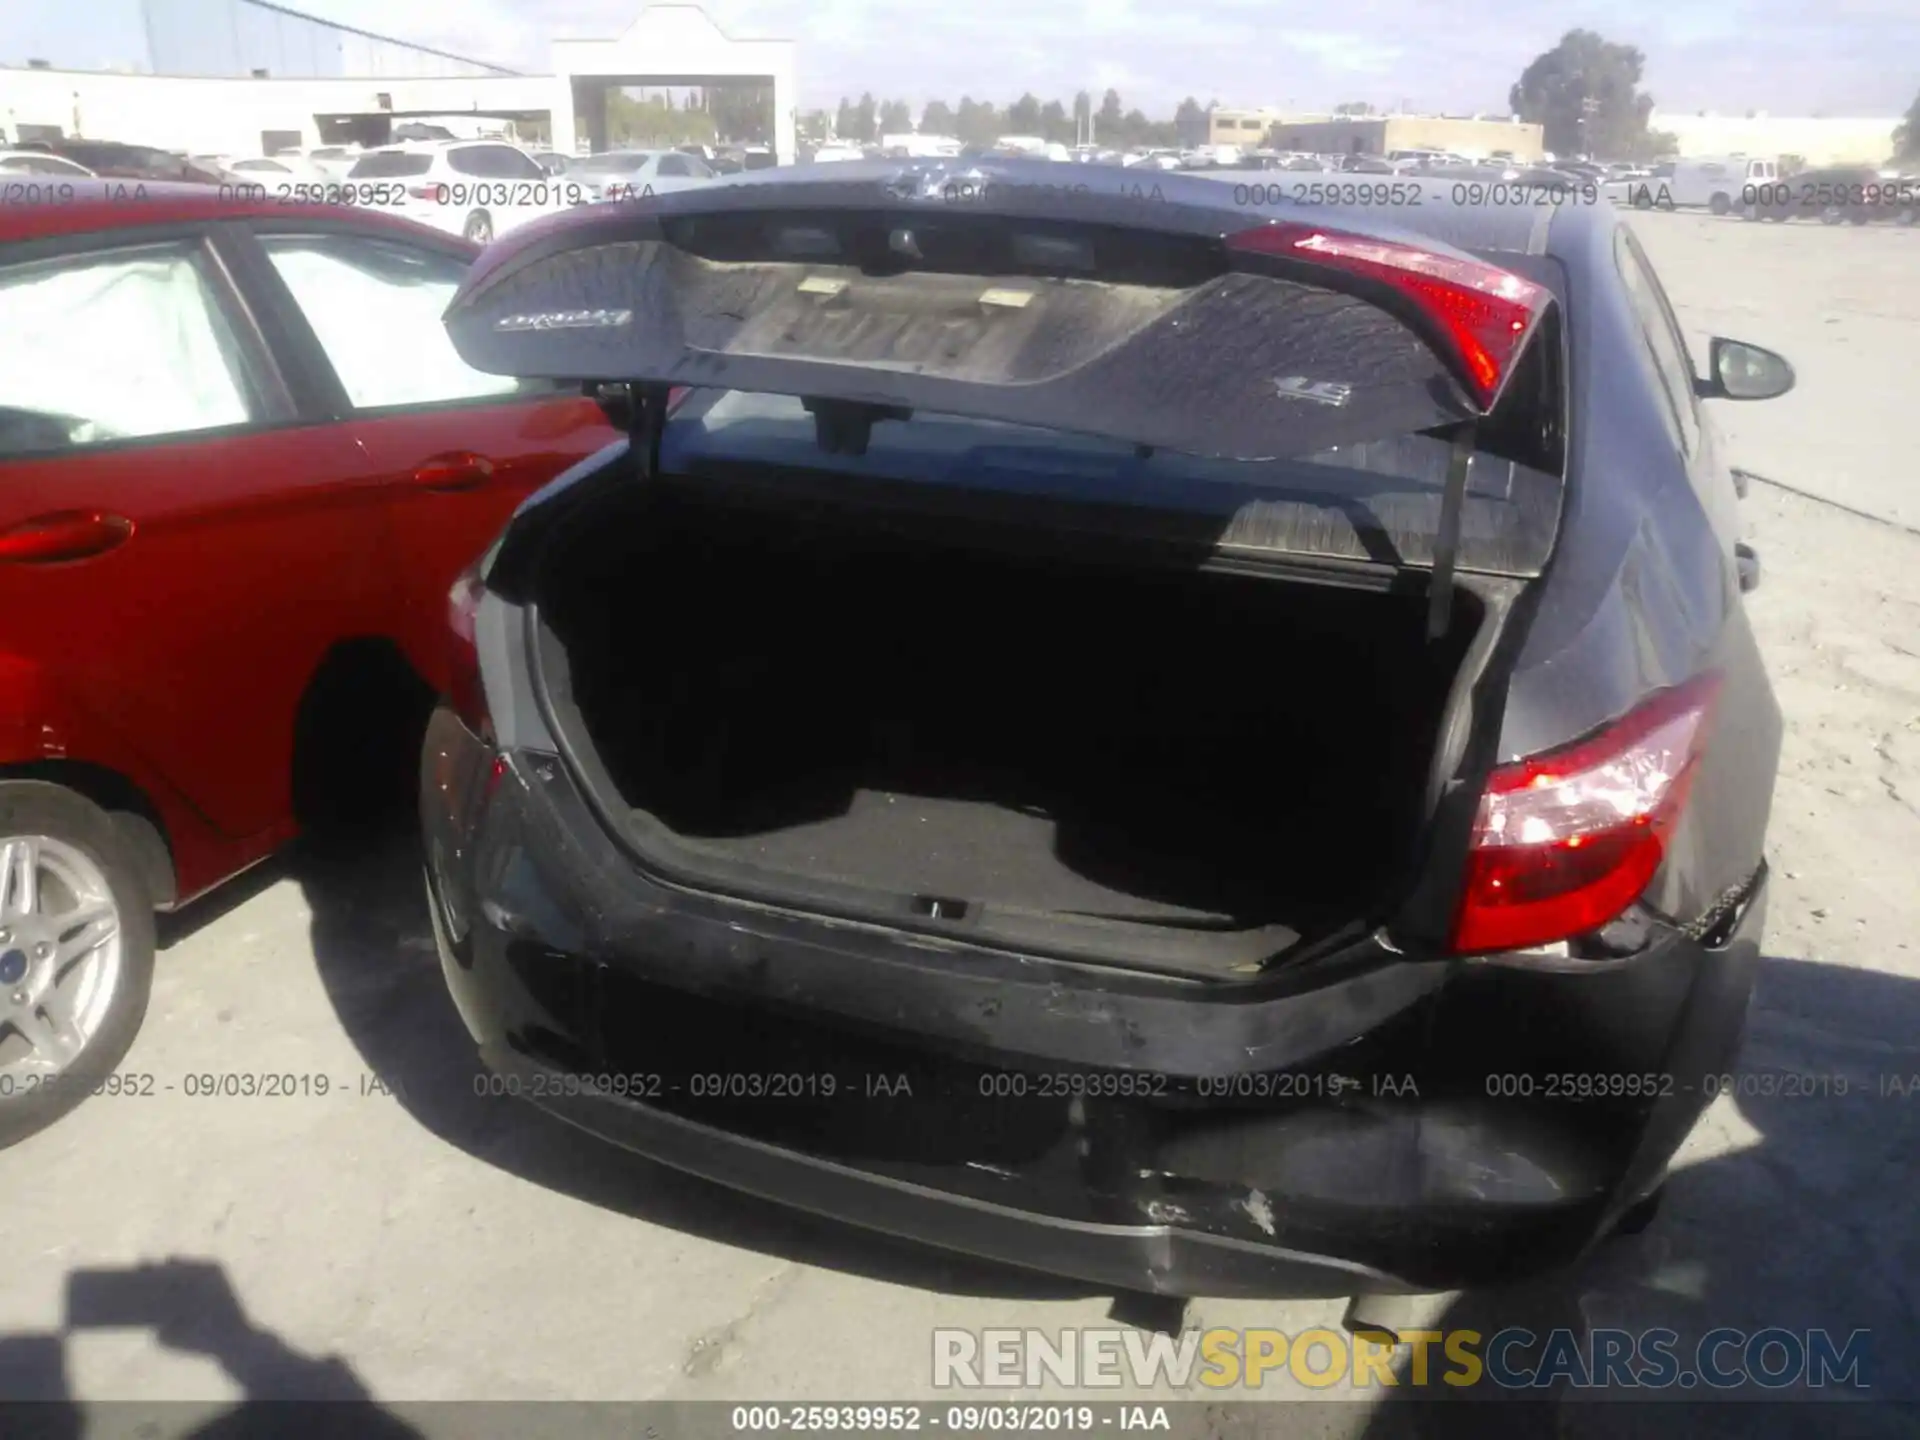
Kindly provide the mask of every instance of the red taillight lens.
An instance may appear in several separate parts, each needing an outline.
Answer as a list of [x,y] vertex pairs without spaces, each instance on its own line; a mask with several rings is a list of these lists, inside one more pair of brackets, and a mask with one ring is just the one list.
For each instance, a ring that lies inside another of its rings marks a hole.
[[1473,258],[1434,253],[1407,243],[1380,240],[1290,221],[1277,221],[1231,235],[1226,242],[1230,249],[1271,255],[1340,270],[1386,285],[1412,300],[1446,337],[1478,403],[1485,409],[1493,403],[1550,297],[1547,289],[1501,268]]
[[435,184],[423,185],[418,184],[407,186],[406,192],[409,197],[418,200],[435,200],[440,193],[442,186]]
[[449,702],[461,719],[477,736],[491,737],[491,725],[480,668],[475,629],[475,622],[480,603],[486,592],[480,568],[476,565],[461,574],[450,590],[448,600],[448,619],[450,635]]
[[1491,775],[1477,815],[1452,948],[1460,954],[1541,946],[1588,932],[1616,917],[1643,892],[1658,870],[1702,751],[1720,679],[1710,674],[1658,695],[1597,735],[1559,750],[1498,767]]

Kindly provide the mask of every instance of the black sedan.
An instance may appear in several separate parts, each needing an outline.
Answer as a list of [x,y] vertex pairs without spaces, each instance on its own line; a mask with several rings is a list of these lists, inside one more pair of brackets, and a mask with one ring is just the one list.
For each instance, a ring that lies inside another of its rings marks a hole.
[[1798,218],[1815,219],[1830,225],[1845,223],[1864,226],[1877,219],[1896,220],[1903,209],[1911,211],[1916,197],[1915,182],[1883,177],[1871,167],[1839,167],[1801,172],[1789,178],[1746,186],[1741,212],[1747,220],[1785,222]]
[[456,349],[483,371],[592,380],[630,436],[537,494],[450,597],[450,638],[459,679],[427,735],[421,789],[431,907],[447,982],[495,1084],[610,1140],[729,1185],[871,1228],[1137,1291],[1363,1294],[1456,1289],[1555,1266],[1650,1218],[1668,1166],[1739,1046],[1767,904],[1764,849],[1782,722],[1742,601],[1759,571],[1737,539],[1737,491],[1701,402],[1782,394],[1793,372],[1769,351],[1718,339],[1700,377],[1645,253],[1610,206],[1460,207],[1432,195],[1396,229],[1373,211],[1241,206],[1204,176],[1052,186],[1057,166],[977,161],[962,201],[942,165],[846,164],[575,213],[483,255],[447,312]]

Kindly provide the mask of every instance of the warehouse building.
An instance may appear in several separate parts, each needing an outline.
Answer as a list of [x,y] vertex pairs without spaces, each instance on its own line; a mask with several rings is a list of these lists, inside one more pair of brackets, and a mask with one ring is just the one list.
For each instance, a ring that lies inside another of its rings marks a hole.
[[1280,117],[1267,131],[1274,148],[1318,154],[1387,154],[1401,150],[1442,150],[1471,158],[1505,157],[1520,161],[1538,160],[1543,154],[1543,127],[1507,118],[1419,116],[1413,115],[1336,116],[1295,116]]
[[[1271,108],[1243,109],[1216,108],[1209,113],[1209,143],[1254,148],[1271,143],[1275,148],[1308,152],[1385,154],[1397,150],[1442,150],[1477,158],[1507,155],[1520,162],[1543,157],[1543,127],[1506,118],[1393,115],[1343,116],[1289,112]],[[1733,155],[1795,156],[1809,165],[1882,164],[1893,152],[1893,136],[1901,117],[1805,117],[1654,110],[1648,129],[1674,135],[1678,157]]]
[[1894,152],[1894,132],[1902,120],[1896,115],[1877,117],[1807,117],[1773,116],[1760,112],[1743,115],[1723,115],[1710,112],[1680,113],[1655,110],[1650,118],[1649,129],[1673,134],[1681,158],[1743,154],[1759,157],[1797,157],[1807,165],[1883,165]]
[[0,17],[0,130],[8,142],[73,138],[117,140],[187,153],[240,154],[325,145],[386,143],[395,124],[411,119],[518,127],[546,134],[563,150],[606,147],[608,93],[623,87],[712,87],[748,83],[772,92],[771,140],[781,162],[792,163],[795,145],[795,44],[781,39],[738,39],[725,34],[694,4],[647,6],[624,34],[610,39],[551,41],[553,74],[535,75],[327,22],[260,0],[129,0],[136,22],[126,28],[133,50],[110,70],[82,67],[39,49],[15,13]]

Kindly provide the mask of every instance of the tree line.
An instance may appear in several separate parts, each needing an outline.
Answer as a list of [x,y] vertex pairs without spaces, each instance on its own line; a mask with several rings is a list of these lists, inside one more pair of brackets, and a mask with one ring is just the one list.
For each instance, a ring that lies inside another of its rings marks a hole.
[[[1153,119],[1109,88],[1097,102],[1084,90],[1068,104],[1027,94],[1005,106],[963,95],[955,106],[936,98],[916,112],[905,100],[880,100],[870,93],[840,100],[836,110],[810,110],[797,118],[802,144],[820,144],[830,137],[866,145],[886,135],[918,131],[985,146],[1005,135],[1028,135],[1067,145],[1087,140],[1108,148],[1187,147],[1205,143],[1214,102],[1183,98],[1171,119]],[[1590,30],[1574,29],[1529,63],[1509,92],[1509,109],[1523,121],[1542,124],[1545,150],[1559,155],[1588,154],[1611,160],[1651,160],[1676,153],[1675,137],[1648,127],[1655,100],[1640,88],[1646,57],[1632,45],[1615,43]],[[664,143],[771,142],[772,87],[743,83],[690,92],[677,109],[670,97],[640,100],[617,93],[608,95],[610,129],[617,140],[648,139]],[[1920,160],[1920,101],[1918,95],[1894,135],[1896,163]],[[1333,114],[1359,117],[1380,114],[1369,103],[1354,101],[1333,107]]]
[[1117,91],[1109,88],[1096,104],[1090,92],[1080,91],[1069,104],[1025,94],[1005,107],[964,95],[956,105],[936,99],[923,106],[917,115],[905,100],[879,100],[869,92],[854,100],[842,97],[835,111],[817,110],[802,115],[798,125],[803,139],[817,143],[829,138],[860,144],[877,143],[882,136],[914,132],[951,137],[964,143],[986,145],[1005,135],[1035,136],[1053,143],[1071,144],[1088,141],[1110,148],[1193,146],[1207,141],[1208,113],[1218,101],[1203,105],[1190,95],[1181,102],[1171,120],[1152,120],[1138,107],[1128,108]]

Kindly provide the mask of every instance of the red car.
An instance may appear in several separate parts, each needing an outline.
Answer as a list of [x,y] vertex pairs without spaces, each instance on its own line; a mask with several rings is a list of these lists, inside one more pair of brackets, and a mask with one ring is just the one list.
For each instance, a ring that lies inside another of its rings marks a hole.
[[448,589],[528,493],[619,436],[580,388],[482,375],[457,359],[440,318],[476,249],[453,237],[370,211],[225,200],[204,187],[41,181],[0,192],[0,626],[0,1145],[40,1128],[108,1077],[136,1036],[151,985],[155,910],[173,910],[272,853],[310,823],[350,812],[359,780],[411,777],[416,736],[397,723],[447,686],[444,634]]

